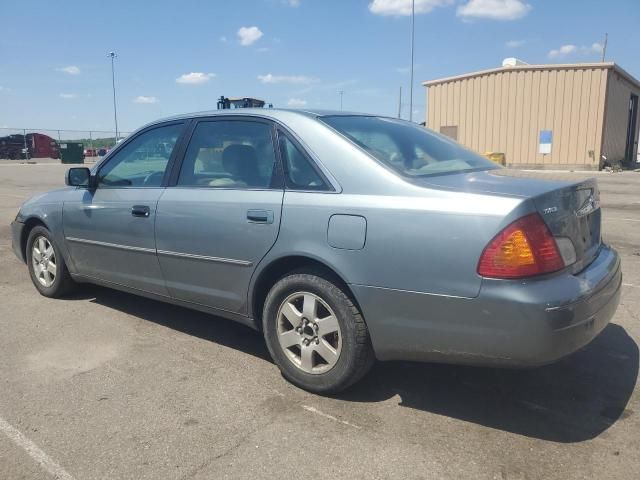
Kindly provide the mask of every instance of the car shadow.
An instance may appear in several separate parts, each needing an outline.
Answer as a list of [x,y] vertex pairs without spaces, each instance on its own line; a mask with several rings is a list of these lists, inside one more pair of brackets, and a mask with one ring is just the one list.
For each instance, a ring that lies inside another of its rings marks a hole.
[[[401,406],[445,416],[529,437],[564,443],[581,442],[598,436],[616,422],[634,413],[626,407],[636,385],[639,366],[639,347],[621,326],[611,323],[590,345],[558,363],[534,369],[514,370],[403,362],[378,362],[363,380],[335,397],[344,401],[365,403],[385,401],[397,395]],[[101,287],[85,285],[82,291],[69,299],[87,300],[196,337],[235,349],[269,362],[270,356],[260,333],[235,322],[176,306]]]
[[233,321],[201,312],[119,291],[94,285],[83,284],[77,293],[64,299],[69,300],[84,300],[117,310],[177,331],[231,348],[241,351],[271,363],[271,358],[264,342],[262,335],[249,327]]
[[530,437],[564,443],[580,442],[594,438],[606,430],[617,421],[634,413],[626,407],[635,387],[639,364],[638,346],[622,327],[610,323],[592,343],[580,351],[554,364],[533,369],[515,370],[401,362],[379,363],[365,379],[337,397],[351,402],[371,402],[387,400],[395,395],[400,397],[400,405]]

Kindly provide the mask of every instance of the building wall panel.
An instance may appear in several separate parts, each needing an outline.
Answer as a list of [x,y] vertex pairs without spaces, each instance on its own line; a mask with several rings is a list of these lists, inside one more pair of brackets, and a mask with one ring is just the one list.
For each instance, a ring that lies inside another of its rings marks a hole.
[[460,143],[466,144],[464,139],[466,139],[468,128],[466,117],[467,107],[466,103],[467,101],[467,90],[468,90],[466,86],[467,82],[466,80],[460,80],[460,99],[459,118],[459,122],[460,122],[458,131],[459,139]]
[[526,132],[528,138],[527,157],[527,164],[535,165],[538,161],[537,157],[538,153],[537,142],[538,142],[537,133],[540,129],[540,122],[539,118],[540,114],[540,96],[541,80],[540,72],[537,71],[532,74],[531,87],[530,105],[531,111],[531,121],[528,129]]
[[[626,132],[626,118],[619,112],[627,107],[631,84],[607,91],[607,74],[612,67],[593,65],[524,69],[506,68],[428,86],[428,126],[439,132],[441,126],[458,126],[458,142],[478,152],[493,151],[505,153],[508,165],[538,168],[556,168],[562,165],[589,169],[598,167],[605,119],[604,102],[606,92],[610,99],[606,114],[608,132],[604,137],[607,152],[616,155],[624,156]],[[546,155],[539,154],[539,135],[541,130],[551,130],[553,137],[552,152]]]
[[576,153],[576,157],[584,159],[585,164],[590,164],[591,161],[585,148],[586,142],[586,124],[589,106],[589,90],[588,86],[590,79],[590,70],[585,70],[580,79],[578,91],[574,96],[574,102],[576,102],[577,128],[573,147]]
[[511,162],[515,152],[514,145],[515,124],[517,80],[516,76],[510,72],[507,76],[507,123],[505,126],[507,134],[506,141],[504,145],[504,152],[507,156],[507,161]]
[[604,99],[602,99],[602,107],[594,109],[591,105],[599,97],[601,89],[601,71],[596,69],[591,69],[589,74],[590,76],[589,90],[590,88],[589,101],[590,105],[589,114],[587,118],[586,137],[585,149],[592,165],[599,165],[601,137],[599,140],[598,135],[603,136],[598,123],[598,112],[604,109]]
[[499,143],[494,146],[494,150],[499,152],[506,153],[507,135],[508,112],[509,100],[509,76],[503,72],[499,74],[500,82],[501,108],[500,111],[500,122],[498,126],[500,132]]
[[533,75],[525,74],[523,71],[522,110],[522,123],[520,131],[519,130],[520,140],[519,159],[520,163],[527,164],[534,163],[531,161],[530,138],[530,134],[534,129],[533,125],[534,111],[532,103],[532,89]]
[[597,98],[599,99],[599,103],[596,115],[595,136],[593,140],[595,147],[595,163],[599,165],[603,151],[602,151],[604,135],[603,136],[604,128],[604,121],[606,96],[608,77],[608,71],[602,70],[597,73],[598,82]]
[[452,117],[450,121],[451,125],[460,125],[460,104],[461,100],[460,93],[460,81],[454,82],[453,87],[453,104]]

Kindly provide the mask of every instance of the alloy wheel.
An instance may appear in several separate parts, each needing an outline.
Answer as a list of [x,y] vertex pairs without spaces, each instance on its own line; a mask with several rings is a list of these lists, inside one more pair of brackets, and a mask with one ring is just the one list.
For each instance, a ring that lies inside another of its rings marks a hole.
[[320,374],[331,370],[336,364],[340,356],[342,345],[342,336],[338,320],[334,312],[322,298],[310,292],[296,292],[285,299],[278,310],[277,317],[277,331],[279,343],[287,358],[298,368],[309,374]]
[[57,270],[56,257],[55,252],[51,243],[45,236],[38,236],[34,241],[32,247],[32,264],[34,273],[36,278],[41,285],[47,288],[51,287],[55,281]]

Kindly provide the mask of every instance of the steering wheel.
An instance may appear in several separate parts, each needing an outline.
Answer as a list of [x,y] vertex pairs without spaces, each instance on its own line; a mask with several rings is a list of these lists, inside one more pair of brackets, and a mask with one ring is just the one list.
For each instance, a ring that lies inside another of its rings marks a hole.
[[162,181],[163,175],[164,177],[164,172],[154,172],[149,174],[145,177],[143,181],[143,185],[154,184],[155,184],[157,180],[157,185],[160,185]]

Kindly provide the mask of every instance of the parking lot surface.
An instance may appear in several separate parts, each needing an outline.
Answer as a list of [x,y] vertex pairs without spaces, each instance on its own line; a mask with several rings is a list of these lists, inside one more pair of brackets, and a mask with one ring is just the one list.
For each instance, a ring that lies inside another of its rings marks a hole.
[[0,170],[0,479],[183,479],[336,478],[571,479],[640,478],[640,397],[638,388],[640,287],[640,173],[596,174],[602,193],[604,239],[620,251],[624,273],[622,301],[613,321],[589,347],[554,365],[523,371],[406,363],[378,364],[363,381],[332,399],[309,394],[288,384],[270,360],[260,334],[230,321],[99,287],[85,286],[74,297],[55,301],[40,296],[32,286],[25,267],[11,252],[9,226],[22,202],[34,194],[62,185],[65,168],[58,164],[20,165],[5,162]]

